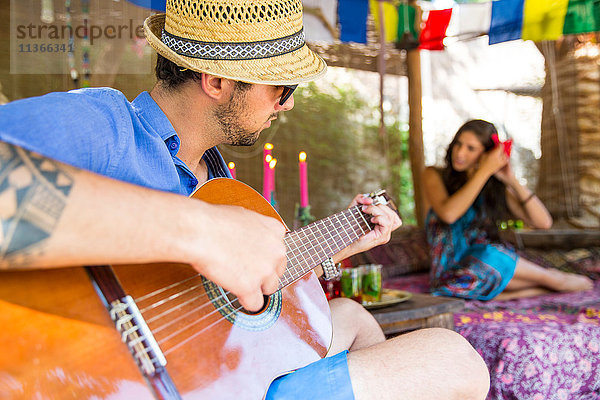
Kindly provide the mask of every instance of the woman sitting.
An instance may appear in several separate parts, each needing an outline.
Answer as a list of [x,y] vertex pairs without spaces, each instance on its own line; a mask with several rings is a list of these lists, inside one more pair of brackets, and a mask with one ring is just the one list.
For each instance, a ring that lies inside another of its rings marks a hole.
[[525,224],[534,228],[549,229],[552,224],[552,218],[542,202],[528,189],[519,183],[514,174],[503,144],[497,142],[497,131],[492,123],[481,120],[470,120],[461,127],[450,144],[445,158],[446,166],[441,169],[428,166],[423,175],[425,195],[431,207],[426,220],[427,239],[432,250],[432,263],[430,282],[433,294],[483,300],[490,300],[502,293],[504,298],[520,296],[537,293],[533,288],[543,288],[558,291],[577,291],[592,289],[592,281],[587,277],[544,268],[520,257],[510,248],[501,243],[498,231],[498,222],[513,218],[523,220]]

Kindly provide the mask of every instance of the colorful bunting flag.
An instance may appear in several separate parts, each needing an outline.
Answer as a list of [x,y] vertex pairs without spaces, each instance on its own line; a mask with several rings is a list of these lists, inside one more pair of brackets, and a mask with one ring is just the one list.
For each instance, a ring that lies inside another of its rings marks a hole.
[[162,12],[165,12],[166,6],[166,0],[130,0],[128,1],[138,6]]
[[[398,39],[398,23],[399,16],[397,7],[390,3],[386,2],[381,2],[383,10],[385,37],[385,42],[396,42]],[[379,0],[370,0],[370,6],[371,14],[374,16],[375,28],[379,32],[380,21],[379,10]]]
[[573,34],[595,32],[600,31],[600,0],[570,0],[568,6],[563,30],[563,34]]
[[369,4],[368,0],[343,0],[338,3],[338,20],[341,28],[340,31],[340,40],[343,42],[367,43],[366,26]]
[[526,0],[524,5],[522,39],[527,40],[539,41],[546,40],[557,40],[563,33],[564,22],[568,6],[568,0]]
[[452,13],[452,9],[444,9],[442,10],[432,10],[430,11],[424,27],[419,38],[420,45],[419,46],[420,49],[435,50],[444,50],[443,40],[446,36],[446,32]]
[[491,21],[489,33],[489,45],[507,41],[514,40],[521,38],[523,19],[523,12],[524,0],[497,0],[492,3],[492,8]]
[[487,34],[489,33],[490,27],[492,8],[492,2],[488,1],[484,3],[473,3],[463,4],[454,8],[451,19],[446,34],[457,38],[460,40],[464,40]]
[[[489,45],[519,39],[539,41],[546,40],[555,40],[564,34],[574,34],[596,32],[600,32],[600,0],[454,0],[458,4],[453,9],[433,10],[424,13],[424,26],[419,36],[420,49],[443,50],[443,38],[450,35],[459,39],[466,39],[484,34],[489,34]],[[338,4],[338,23],[341,28],[341,42],[351,41],[366,44],[366,21],[369,7],[378,29],[379,24],[379,6],[383,7],[386,42],[398,42],[406,32],[411,32],[416,38],[415,19],[415,9],[402,2],[396,7],[392,6],[392,2],[375,0],[340,0]],[[308,3],[319,0],[304,0]]]
[[415,22],[415,16],[416,12],[414,7],[404,4],[400,4],[398,7],[398,24],[397,37],[399,41],[405,32],[410,32],[415,40],[416,40],[418,36],[416,31]]

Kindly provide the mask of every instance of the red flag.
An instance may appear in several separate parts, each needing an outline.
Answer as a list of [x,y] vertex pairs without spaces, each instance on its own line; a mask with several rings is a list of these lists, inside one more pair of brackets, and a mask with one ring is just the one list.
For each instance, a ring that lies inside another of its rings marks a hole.
[[446,36],[446,31],[449,24],[452,12],[452,9],[444,9],[442,10],[433,10],[429,11],[429,15],[424,27],[420,34],[419,40],[420,44],[419,49],[436,50],[444,50],[443,40]]

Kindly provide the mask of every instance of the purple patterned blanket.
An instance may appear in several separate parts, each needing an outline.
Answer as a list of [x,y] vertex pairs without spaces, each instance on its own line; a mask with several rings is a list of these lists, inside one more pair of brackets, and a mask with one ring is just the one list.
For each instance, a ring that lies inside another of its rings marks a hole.
[[[551,294],[529,298],[506,301],[467,301],[463,312],[455,314],[456,330],[468,340],[483,357],[490,371],[492,385],[487,400],[587,400],[600,400],[600,281],[597,281],[593,290],[577,293]],[[428,292],[428,274],[416,274],[386,280],[385,287],[416,292]]]

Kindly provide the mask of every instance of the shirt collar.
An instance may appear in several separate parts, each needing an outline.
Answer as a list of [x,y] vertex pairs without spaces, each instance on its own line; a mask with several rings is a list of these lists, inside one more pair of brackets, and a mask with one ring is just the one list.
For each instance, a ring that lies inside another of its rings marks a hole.
[[177,134],[176,132],[168,119],[162,110],[146,90],[137,96],[132,103],[138,114],[143,116],[143,117],[149,124],[160,136],[164,141]]

